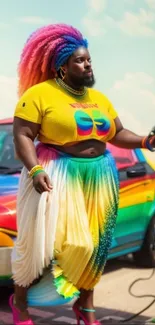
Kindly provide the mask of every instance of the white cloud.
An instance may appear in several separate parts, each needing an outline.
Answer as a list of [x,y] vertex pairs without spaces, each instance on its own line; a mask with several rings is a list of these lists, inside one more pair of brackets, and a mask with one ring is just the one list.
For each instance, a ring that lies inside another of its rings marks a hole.
[[135,73],[127,73],[123,80],[117,80],[112,87],[108,93],[111,100],[118,111],[118,113],[125,127],[128,128],[137,133],[137,132],[143,135],[147,134],[154,125],[153,119],[155,110],[155,95],[152,90],[155,86],[155,79],[151,76],[143,72],[139,72]]
[[133,73],[135,74],[130,73],[126,73],[124,80],[120,80],[116,81],[113,87],[115,89],[120,90],[126,88],[130,88],[137,87],[139,88],[144,86],[142,85],[149,85],[153,84],[154,80],[155,79],[151,76],[143,72],[139,72],[137,73]]
[[21,23],[29,24],[33,24],[37,25],[35,24],[39,25],[42,24],[46,24],[47,22],[47,20],[41,17],[37,16],[24,16],[19,18],[18,17],[18,21]]
[[15,78],[8,77],[4,76],[0,76],[0,118],[12,117],[14,112],[15,107],[17,100],[17,79]]
[[[128,11],[124,12],[123,17],[117,20],[111,17],[106,14],[106,0],[87,0],[88,7],[88,11],[83,18],[82,22],[86,30],[90,36],[100,36],[106,34],[107,30],[111,28],[120,29],[121,31],[129,36],[136,37],[155,37],[155,29],[153,25],[155,21],[155,12],[152,12],[152,10],[146,10],[141,7],[137,13],[132,11]],[[155,7],[155,0],[146,0],[150,8]],[[131,4],[134,0],[124,0]]]
[[145,0],[145,1],[147,4],[151,9],[155,9],[155,0]]
[[89,0],[87,1],[88,5],[88,9],[97,12],[95,13],[100,13],[106,8],[106,4],[107,0]]
[[0,29],[4,29],[10,26],[8,23],[0,22]]
[[130,12],[125,12],[124,15],[123,19],[117,22],[116,23],[117,27],[121,29],[122,31],[130,36],[143,36],[154,37],[155,35],[155,30],[151,25],[155,20],[155,14],[150,11],[147,11],[143,9],[140,9],[138,14],[137,14]]
[[124,0],[126,4],[127,3],[133,5],[134,4],[136,0]]
[[89,35],[90,36],[101,36],[105,34],[106,32],[106,31],[103,26],[102,21],[100,19],[96,19],[96,18],[89,14],[83,18],[82,22],[85,28]]
[[[87,0],[88,11],[87,12],[85,16],[83,17],[82,22],[83,26],[85,27],[86,31],[89,35],[90,36],[100,36],[104,35],[106,31],[104,27],[103,20],[103,11],[105,10],[106,6],[107,0]],[[102,17],[99,16],[102,14]]]

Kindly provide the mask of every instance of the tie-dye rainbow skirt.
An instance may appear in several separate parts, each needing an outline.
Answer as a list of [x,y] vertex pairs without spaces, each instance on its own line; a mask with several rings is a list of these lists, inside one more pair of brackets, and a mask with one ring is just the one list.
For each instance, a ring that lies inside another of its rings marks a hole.
[[[32,306],[55,305],[64,303],[78,296],[80,289],[92,290],[99,280],[103,272],[109,249],[111,245],[113,232],[115,228],[118,204],[118,198],[119,188],[118,175],[114,160],[109,151],[106,151],[103,155],[96,158],[76,158],[55,150],[51,147],[39,143],[37,150],[39,160],[50,177],[54,189],[49,193],[38,194],[33,187],[32,180],[28,177],[26,167],[22,171],[17,201],[17,213],[18,235],[15,247],[12,256],[12,261],[13,279],[18,285],[25,286],[30,286],[28,293],[28,303]],[[34,279],[38,279],[37,283],[33,284]]]

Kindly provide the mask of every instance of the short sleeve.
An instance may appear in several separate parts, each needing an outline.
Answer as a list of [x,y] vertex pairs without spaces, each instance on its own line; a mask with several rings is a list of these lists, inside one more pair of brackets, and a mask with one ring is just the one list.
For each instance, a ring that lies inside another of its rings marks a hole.
[[14,116],[17,117],[21,118],[25,120],[39,124],[41,124],[42,118],[42,112],[39,97],[38,93],[35,91],[33,87],[29,89],[21,96],[16,106]]
[[108,111],[110,115],[111,115],[114,120],[118,115],[111,102],[109,102]]

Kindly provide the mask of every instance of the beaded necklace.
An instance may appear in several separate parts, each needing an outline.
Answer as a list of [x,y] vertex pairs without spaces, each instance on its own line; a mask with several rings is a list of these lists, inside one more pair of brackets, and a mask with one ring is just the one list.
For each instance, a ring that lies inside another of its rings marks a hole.
[[79,97],[80,96],[84,96],[86,94],[87,90],[88,89],[84,87],[84,89],[80,91],[74,89],[67,85],[64,81],[59,78],[58,78],[56,79],[55,79],[57,84],[63,88],[68,92],[75,96]]

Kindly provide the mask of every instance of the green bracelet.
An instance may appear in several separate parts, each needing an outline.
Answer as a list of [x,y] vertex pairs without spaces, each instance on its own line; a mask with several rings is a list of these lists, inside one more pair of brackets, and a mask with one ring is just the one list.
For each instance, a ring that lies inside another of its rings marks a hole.
[[39,174],[40,173],[45,171],[42,169],[37,170],[33,175],[32,178],[33,178]]

